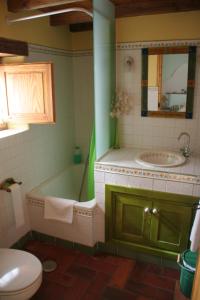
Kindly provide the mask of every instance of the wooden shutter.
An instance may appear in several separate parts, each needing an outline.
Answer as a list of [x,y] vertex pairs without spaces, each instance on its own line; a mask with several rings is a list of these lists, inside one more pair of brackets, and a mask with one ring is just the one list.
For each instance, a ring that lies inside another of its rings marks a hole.
[[1,97],[7,105],[5,106],[8,122],[34,123],[55,123],[55,117],[54,93],[53,86],[53,72],[52,63],[38,63],[18,64],[0,65],[0,77]]

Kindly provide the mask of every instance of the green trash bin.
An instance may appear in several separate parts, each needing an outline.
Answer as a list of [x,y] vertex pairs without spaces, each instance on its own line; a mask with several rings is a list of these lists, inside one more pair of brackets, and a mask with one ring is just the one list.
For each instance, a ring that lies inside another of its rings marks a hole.
[[179,261],[178,262],[179,265],[181,269],[180,280],[180,288],[182,292],[186,297],[190,298],[191,296],[193,284],[194,276],[196,268],[197,256],[197,252],[193,252],[189,250],[187,250],[182,253]]

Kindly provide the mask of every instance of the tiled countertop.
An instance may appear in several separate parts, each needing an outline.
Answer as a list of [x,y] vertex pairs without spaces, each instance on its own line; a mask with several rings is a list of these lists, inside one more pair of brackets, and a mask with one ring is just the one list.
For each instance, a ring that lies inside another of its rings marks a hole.
[[147,177],[168,180],[178,181],[192,183],[200,184],[200,156],[192,155],[184,164],[180,166],[167,168],[157,167],[149,167],[141,165],[136,162],[136,158],[139,153],[148,149],[121,148],[123,149],[109,150],[106,154],[95,163],[95,170],[107,172],[117,173],[129,175]]

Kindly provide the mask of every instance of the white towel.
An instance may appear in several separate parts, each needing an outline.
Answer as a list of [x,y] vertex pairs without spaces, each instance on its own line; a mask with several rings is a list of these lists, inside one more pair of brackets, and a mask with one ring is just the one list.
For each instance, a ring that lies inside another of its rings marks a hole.
[[14,214],[15,218],[16,228],[18,228],[24,225],[25,223],[24,212],[23,205],[23,201],[21,192],[21,188],[19,184],[14,184],[10,186],[9,187],[11,191],[11,195],[13,203]]
[[44,216],[45,219],[51,219],[63,222],[70,223],[70,225],[73,221],[73,208],[74,204],[76,201],[75,200],[71,200],[53,197],[45,197]]
[[[194,221],[191,232],[190,239],[191,243],[190,250],[194,252],[197,251],[200,246],[200,210],[199,208],[196,212],[196,213]],[[199,207],[200,205],[200,200],[199,202]]]

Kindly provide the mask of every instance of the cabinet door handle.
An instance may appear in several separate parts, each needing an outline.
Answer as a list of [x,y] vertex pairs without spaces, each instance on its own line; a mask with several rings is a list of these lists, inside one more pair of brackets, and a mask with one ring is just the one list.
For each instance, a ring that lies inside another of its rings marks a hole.
[[155,216],[156,215],[159,213],[159,210],[156,208],[153,208],[152,212]]
[[145,207],[144,209],[144,213],[147,214],[147,213],[151,213],[151,209],[149,207]]

